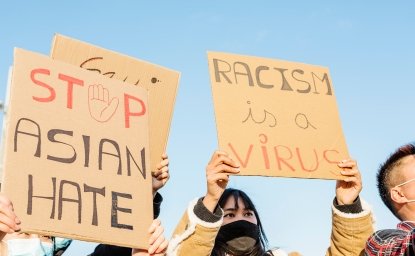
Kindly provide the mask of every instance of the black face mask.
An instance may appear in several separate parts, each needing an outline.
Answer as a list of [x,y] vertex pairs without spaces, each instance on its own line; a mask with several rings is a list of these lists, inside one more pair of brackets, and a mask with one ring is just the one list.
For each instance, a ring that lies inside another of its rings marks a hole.
[[257,225],[247,221],[243,220],[232,222],[221,227],[214,243],[224,248],[229,254],[236,255],[243,255],[251,252],[255,249],[254,247],[259,240],[259,229]]

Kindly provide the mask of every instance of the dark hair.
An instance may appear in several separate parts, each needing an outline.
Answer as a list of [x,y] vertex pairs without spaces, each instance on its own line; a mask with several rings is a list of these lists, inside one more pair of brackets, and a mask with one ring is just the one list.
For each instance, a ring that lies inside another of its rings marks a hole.
[[401,220],[401,217],[397,214],[396,210],[393,206],[391,197],[390,190],[393,186],[396,186],[396,181],[393,180],[393,175],[394,171],[401,163],[403,158],[410,155],[415,155],[415,144],[407,144],[400,147],[393,153],[389,157],[380,167],[377,176],[377,185],[379,192],[381,198],[385,204],[389,209],[397,218]]
[[[268,241],[264,232],[264,230],[257,211],[252,201],[245,192],[240,190],[231,188],[227,188],[222,195],[219,200],[218,204],[222,209],[228,200],[232,196],[235,201],[235,206],[237,210],[239,208],[238,201],[239,197],[245,206],[246,209],[253,211],[257,220],[257,224],[259,231],[259,242],[255,246],[252,251],[249,255],[252,256],[258,256],[273,255],[271,251],[265,251],[268,246]],[[215,245],[212,251],[212,256],[222,256],[226,254],[225,249],[215,243]]]

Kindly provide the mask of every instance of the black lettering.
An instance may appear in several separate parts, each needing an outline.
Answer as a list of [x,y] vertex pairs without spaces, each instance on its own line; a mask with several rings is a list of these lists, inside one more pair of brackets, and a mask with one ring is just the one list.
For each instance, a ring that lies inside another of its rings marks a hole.
[[111,219],[111,227],[113,227],[123,229],[133,230],[133,226],[132,225],[122,224],[118,223],[118,212],[131,213],[132,213],[132,210],[127,208],[122,208],[118,207],[118,197],[126,198],[128,199],[132,199],[132,195],[130,194],[121,193],[112,191],[112,200]]
[[323,78],[319,78],[314,72],[311,72],[314,84],[315,94],[320,94],[317,91],[316,85],[316,81],[315,78],[317,78],[320,82],[324,83],[325,82],[327,86],[327,91],[326,95],[332,95],[332,91],[330,82],[327,73],[324,73]]
[[102,75],[107,76],[111,78],[113,78],[115,74],[115,72],[105,72],[107,73],[103,73]]
[[[58,219],[61,220],[62,218],[63,204],[64,200],[66,202],[70,202],[77,203],[78,205],[78,223],[82,223],[81,222],[82,202],[81,191],[79,184],[75,182],[64,180],[62,180],[60,184],[59,193],[58,213]],[[77,191],[78,196],[77,199],[67,198],[63,198],[63,189],[65,184],[67,184],[73,186]]]
[[93,210],[92,225],[98,226],[98,218],[97,201],[97,194],[99,194],[105,197],[105,187],[101,188],[97,188],[89,186],[85,184],[84,185],[84,192],[92,192],[93,194]]
[[56,140],[55,137],[57,134],[61,134],[68,135],[72,137],[73,135],[73,131],[68,131],[57,129],[52,129],[48,131],[48,135],[47,135],[50,142],[57,143],[66,145],[72,148],[73,154],[70,158],[64,158],[48,155],[47,154],[47,159],[50,160],[59,162],[64,163],[73,163],[76,159],[77,154],[74,147],[71,145],[61,141]]
[[83,135],[84,149],[85,154],[84,167],[89,167],[89,163],[90,149],[90,136]]
[[296,73],[303,75],[304,73],[304,71],[300,69],[296,69],[291,72],[293,73],[291,73],[294,80],[307,84],[308,86],[307,88],[302,90],[298,89],[297,88],[297,92],[302,93],[309,93],[311,89],[311,84],[306,81],[296,77],[295,74],[298,74]]
[[310,127],[314,129],[318,129],[315,126],[310,123],[306,115],[302,113],[297,113],[297,115],[295,117],[295,122],[298,127],[304,129],[306,129]]
[[[215,76],[215,81],[219,83],[221,82],[221,75],[225,78],[228,83],[232,84],[231,80],[229,78],[225,73],[227,73],[231,71],[231,67],[230,64],[225,61],[216,59],[213,59],[214,68]],[[226,63],[227,67],[227,70],[219,70],[219,62]]]
[[80,66],[81,68],[85,68],[87,70],[97,72],[100,74],[101,74],[101,70],[94,68],[87,68],[83,66],[90,62],[97,60],[103,60],[103,57],[94,57],[89,59],[88,59],[81,63]]
[[145,155],[145,149],[144,147],[141,151],[141,168],[139,167],[136,161],[133,157],[128,147],[126,147],[127,160],[127,164],[128,176],[131,176],[131,158],[132,160],[139,171],[142,175],[145,180],[146,178],[146,174]]
[[281,90],[293,91],[293,90],[289,84],[284,74],[284,72],[288,69],[278,68],[274,68],[274,70],[276,70],[280,72],[281,73],[282,81]]
[[[34,121],[30,119],[25,118],[21,118],[17,123],[14,136],[14,152],[17,152],[17,136],[19,133],[37,138],[37,144],[36,151],[34,155],[36,157],[40,157],[41,155],[41,133],[40,126]],[[23,122],[21,121],[26,121],[36,126],[37,130],[37,133],[32,133],[28,132],[20,131],[20,125],[22,125],[21,122],[24,124],[27,122]],[[25,147],[28,145],[24,145]]]
[[54,219],[55,215],[56,187],[56,178],[54,177],[52,177],[53,194],[51,197],[43,196],[34,196],[33,193],[33,177],[34,176],[30,175],[28,177],[28,194],[27,213],[28,215],[32,215],[33,207],[33,198],[40,198],[50,200],[52,200],[52,207],[50,219]]
[[[248,81],[249,85],[250,86],[254,86],[253,78],[252,77],[249,66],[245,63],[241,62],[235,62],[233,68],[234,68],[235,82],[237,85],[238,83],[237,75],[247,76]],[[237,72],[237,65],[239,65],[244,68],[244,71],[246,72]]]
[[258,66],[256,69],[256,80],[258,84],[260,87],[269,89],[274,87],[274,85],[270,84],[266,84],[262,83],[261,79],[260,78],[260,73],[264,70],[269,70],[269,67],[265,66]]
[[[102,164],[103,160],[102,159],[104,154],[116,157],[118,158],[118,169],[117,173],[118,175],[122,175],[122,168],[120,152],[119,145],[115,141],[107,139],[101,139],[99,147],[99,170],[102,170]],[[117,154],[115,154],[107,152],[103,152],[103,149],[104,143],[110,143],[114,147],[117,152]]]

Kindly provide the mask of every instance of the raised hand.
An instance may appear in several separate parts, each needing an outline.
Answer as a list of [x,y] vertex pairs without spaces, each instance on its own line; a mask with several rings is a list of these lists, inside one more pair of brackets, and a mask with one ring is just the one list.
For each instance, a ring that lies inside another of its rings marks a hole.
[[152,174],[152,179],[153,197],[156,193],[156,192],[166,184],[170,177],[169,172],[169,160],[167,154],[164,153],[161,158],[162,159],[158,165],[157,163],[156,169]]
[[164,234],[164,229],[159,219],[155,219],[150,227],[148,231],[151,235],[149,241],[149,249],[147,250],[137,249],[133,249],[132,252],[132,256],[160,256],[165,255],[166,250],[168,245],[168,240],[165,239]]
[[352,204],[357,198],[362,189],[362,182],[360,172],[357,166],[357,162],[348,158],[347,160],[342,160],[338,165],[341,169],[341,174],[345,176],[344,180],[338,180],[336,184],[336,198],[339,205]]
[[229,175],[239,173],[239,165],[227,155],[227,153],[220,151],[215,151],[211,159],[206,168],[207,191],[206,195],[203,200],[205,207],[212,212],[213,212],[229,181]]
[[99,122],[107,122],[115,113],[118,107],[119,102],[118,98],[114,97],[110,102],[108,89],[105,88],[101,85],[90,85],[88,92],[88,102],[90,114],[92,118]]
[[5,196],[0,194],[0,241],[2,240],[7,233],[12,233],[20,230],[20,221],[15,214],[13,208],[12,202]]

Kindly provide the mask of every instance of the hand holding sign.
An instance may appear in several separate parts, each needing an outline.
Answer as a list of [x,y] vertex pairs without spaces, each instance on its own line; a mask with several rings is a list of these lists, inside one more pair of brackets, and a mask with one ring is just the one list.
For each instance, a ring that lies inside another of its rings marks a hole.
[[0,241],[2,240],[7,233],[12,233],[16,231],[20,230],[19,223],[20,225],[20,221],[17,217],[14,212],[12,203],[11,202],[6,196],[2,195],[0,195]]
[[[147,113],[148,93],[144,88],[133,86],[86,71],[76,66],[53,60],[45,56],[20,49],[15,49],[13,71],[10,87],[10,109],[7,118],[7,134],[4,147],[4,175],[1,190],[9,197],[13,204],[6,200],[0,201],[0,236],[16,230],[15,224],[24,232],[86,240],[132,248],[148,249],[149,235],[146,231],[153,221],[151,186],[149,175],[149,160],[148,117]],[[17,221],[9,209],[14,209],[22,223],[12,223]],[[46,139],[50,143],[41,143],[44,130],[47,134]]]
[[89,88],[88,103],[90,114],[92,118],[99,122],[107,122],[113,116],[117,109],[119,101],[116,97],[112,98],[110,102],[109,98],[109,94],[108,90],[101,85],[90,85]]
[[162,156],[162,159],[160,163],[156,165],[157,170],[155,170],[152,174],[152,179],[153,197],[157,191],[165,185],[170,177],[169,172],[169,160],[167,154],[164,153]]
[[218,134],[219,148],[228,152],[233,159],[242,166],[239,175],[249,175],[307,178],[337,179],[344,178],[332,169],[338,170],[337,164],[340,160],[348,158],[348,153],[340,122],[332,83],[329,74],[328,68],[306,64],[272,59],[215,52],[209,52],[208,56],[216,123]]
[[220,151],[215,151],[211,159],[206,168],[207,190],[206,196],[204,197],[203,202],[207,209],[213,212],[216,207],[219,200],[227,186],[229,179],[229,174],[235,174],[239,173],[239,165],[233,160],[229,157],[227,153]]
[[349,159],[340,162],[338,165],[342,169],[341,174],[347,177],[343,180],[338,180],[336,184],[336,198],[339,205],[351,204],[358,198],[359,194],[362,189],[362,182],[360,172],[357,166],[356,161]]
[[159,219],[155,219],[149,229],[150,236],[149,243],[150,246],[148,250],[133,249],[132,252],[132,256],[158,256],[165,255],[165,252],[167,248],[168,244],[169,241],[164,237],[164,229]]

